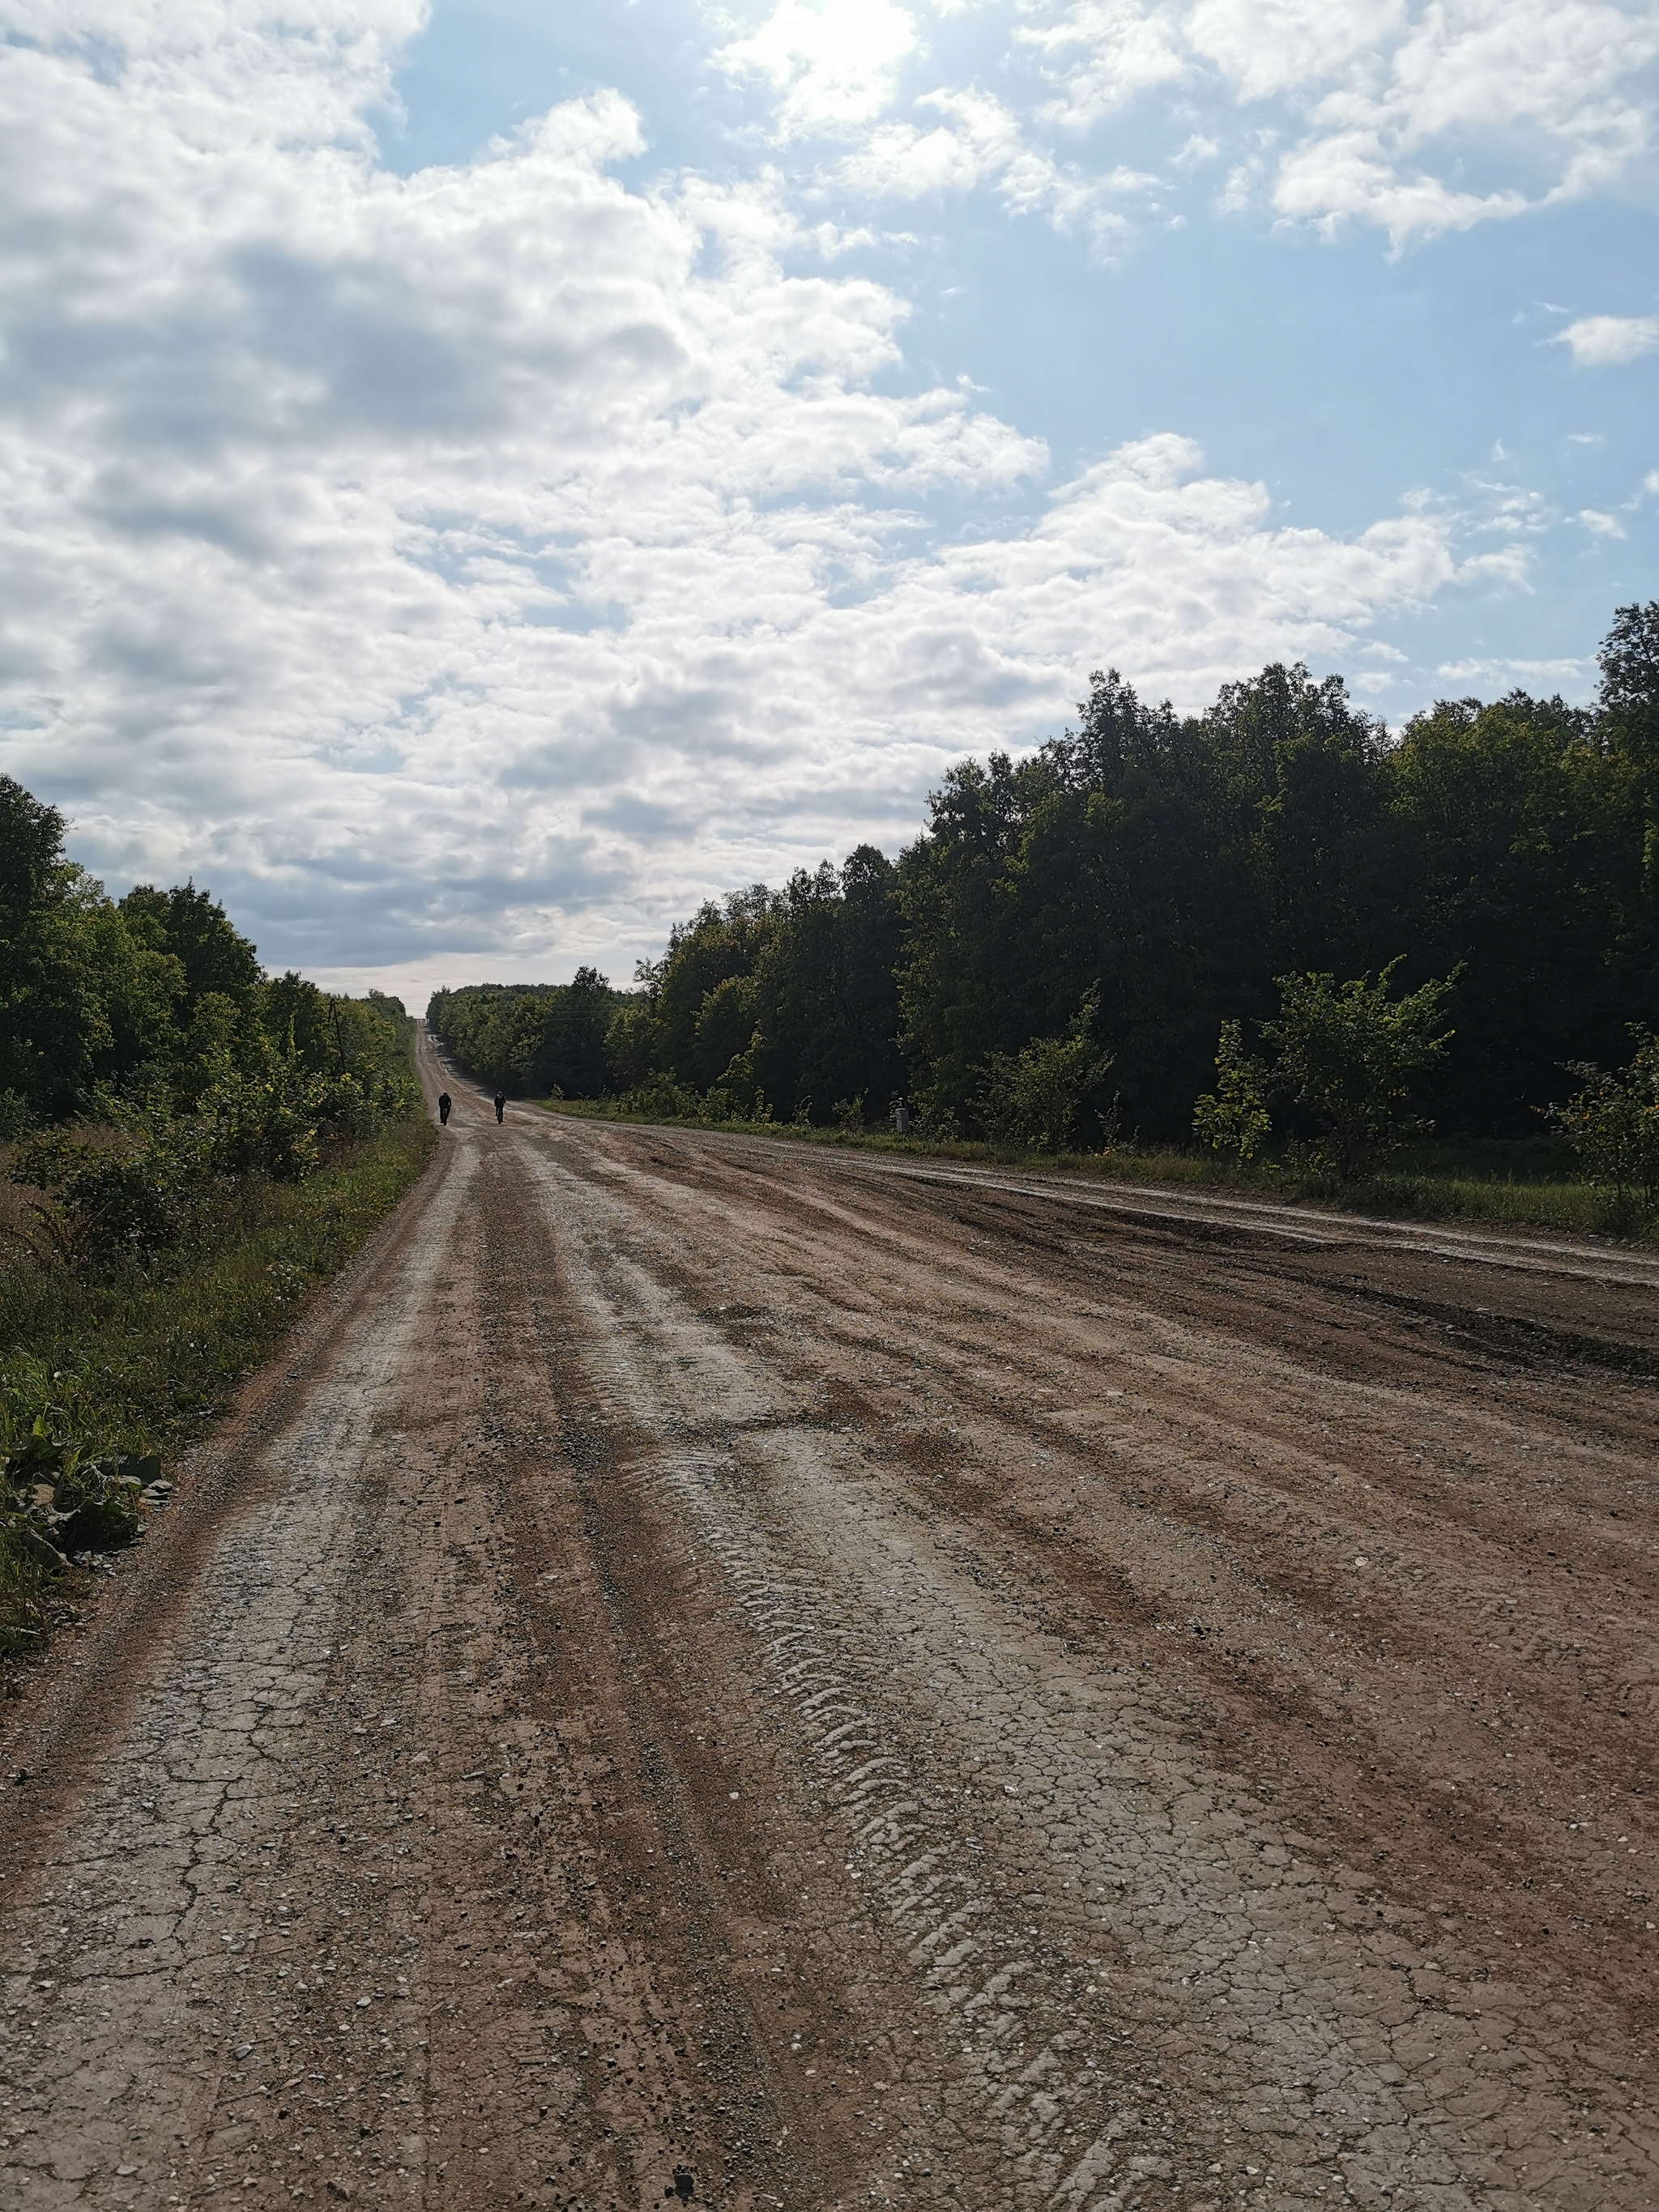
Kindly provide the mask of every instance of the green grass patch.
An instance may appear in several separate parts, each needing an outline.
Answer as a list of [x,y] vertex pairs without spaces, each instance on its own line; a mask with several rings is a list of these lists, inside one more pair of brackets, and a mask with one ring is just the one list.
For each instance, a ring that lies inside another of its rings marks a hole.
[[[33,1253],[15,1238],[0,1265],[0,1449],[11,1449],[43,1410],[57,1433],[81,1441],[88,1450],[173,1453],[211,1426],[320,1285],[340,1270],[406,1192],[428,1160],[436,1133],[423,1115],[335,1149],[319,1170],[298,1184],[244,1177],[214,1194],[190,1243],[143,1268],[133,1264],[91,1275]],[[0,1654],[38,1643],[65,1599],[62,1578],[37,1565],[0,1532]]]
[[1382,1170],[1352,1182],[1309,1169],[1291,1157],[1265,1158],[1245,1168],[1193,1150],[1121,1146],[1104,1154],[1048,1154],[963,1140],[902,1139],[890,1131],[850,1132],[772,1122],[674,1121],[631,1113],[617,1102],[537,1101],[548,1110],[580,1118],[629,1121],[651,1126],[708,1127],[799,1143],[1006,1166],[1152,1186],[1213,1188],[1246,1196],[1426,1221],[1477,1221],[1492,1225],[1650,1242],[1659,1240],[1659,1223],[1621,1215],[1611,1193],[1577,1178],[1571,1152],[1548,1139],[1454,1140],[1412,1149]]

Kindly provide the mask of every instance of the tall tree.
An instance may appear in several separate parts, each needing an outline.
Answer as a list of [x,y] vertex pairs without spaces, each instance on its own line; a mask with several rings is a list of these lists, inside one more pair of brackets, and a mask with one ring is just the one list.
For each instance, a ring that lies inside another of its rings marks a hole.
[[205,890],[198,890],[192,881],[164,892],[149,884],[135,886],[120,902],[122,914],[137,937],[179,959],[185,978],[187,1009],[210,993],[228,998],[240,1006],[248,1006],[262,974],[254,945],[233,927],[222,906]]

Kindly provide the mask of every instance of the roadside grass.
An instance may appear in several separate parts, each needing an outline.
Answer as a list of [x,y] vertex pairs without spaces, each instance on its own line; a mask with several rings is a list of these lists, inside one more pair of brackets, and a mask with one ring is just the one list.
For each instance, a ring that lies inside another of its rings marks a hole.
[[[267,1356],[317,1288],[346,1263],[420,1175],[436,1139],[424,1115],[337,1150],[312,1177],[295,1185],[249,1177],[215,1194],[191,1242],[149,1268],[129,1265],[91,1276],[34,1252],[22,1241],[22,1194],[9,1193],[0,1255],[0,1450],[10,1449],[43,1410],[59,1434],[80,1441],[89,1452],[174,1451],[206,1431],[227,1409],[238,1387]],[[53,1620],[73,1610],[74,1591],[0,1529],[0,1656],[39,1645]]]
[[1010,1166],[1103,1181],[1224,1190],[1242,1196],[1427,1221],[1455,1220],[1640,1242],[1659,1242],[1659,1222],[1621,1212],[1611,1193],[1577,1179],[1570,1151],[1549,1139],[1454,1140],[1413,1148],[1370,1176],[1348,1182],[1289,1155],[1276,1153],[1244,1167],[1192,1149],[1120,1145],[1104,1152],[1049,1154],[961,1139],[901,1139],[889,1130],[852,1132],[768,1121],[710,1121],[635,1114],[616,1101],[532,1101],[560,1115],[655,1126],[713,1128],[797,1143]]

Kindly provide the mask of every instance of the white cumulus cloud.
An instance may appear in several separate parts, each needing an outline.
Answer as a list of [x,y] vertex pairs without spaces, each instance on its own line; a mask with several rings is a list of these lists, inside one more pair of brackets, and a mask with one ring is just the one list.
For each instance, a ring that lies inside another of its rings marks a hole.
[[1182,82],[1192,66],[1178,8],[1137,0],[1066,0],[1057,8],[1034,7],[1018,34],[1022,43],[1042,58],[1060,90],[1046,106],[1047,118],[1077,131],[1089,129],[1144,94]]
[[[1022,213],[1041,209],[1061,228],[1118,231],[1101,175],[1060,154],[1156,95],[1181,126],[1166,158],[1176,173],[1229,151],[1223,211],[1256,204],[1282,220],[1332,230],[1349,222],[1378,227],[1395,246],[1583,196],[1631,174],[1653,147],[1659,15],[1650,0],[1022,0],[1015,10],[911,0],[779,0],[720,47],[714,61],[728,77],[768,92],[775,143],[830,134],[856,148],[842,177],[898,197],[961,190],[1022,167],[1029,185],[1004,195]],[[966,13],[981,19],[981,73],[971,82],[925,83],[943,17]],[[915,121],[916,92],[924,92],[939,119]]]
[[1379,225],[1396,244],[1583,194],[1626,173],[1652,144],[1659,17],[1643,0],[1062,0],[1036,8],[1023,36],[1041,55],[1058,88],[1045,112],[1075,129],[1088,129],[1147,90],[1178,83],[1189,100],[1210,87],[1247,113],[1270,103],[1288,112],[1285,143],[1263,176],[1268,202],[1281,216],[1329,227],[1351,220]]
[[925,94],[915,103],[918,111],[941,118],[930,128],[895,120],[877,129],[837,167],[836,182],[856,191],[889,198],[910,198],[991,185],[1012,213],[1044,216],[1061,232],[1079,234],[1108,246],[1127,230],[1121,202],[1154,185],[1156,179],[1120,167],[1104,174],[1089,175],[1030,142],[1018,118],[997,98],[971,90]]
[[781,0],[763,22],[717,51],[715,64],[733,77],[759,78],[776,94],[778,126],[785,137],[839,131],[869,121],[882,112],[892,97],[897,71],[919,44],[918,25],[912,13],[892,0]]
[[[1422,604],[1456,574],[1451,521],[1423,507],[1343,537],[1290,526],[1261,485],[1216,475],[1181,437],[1143,438],[1054,488],[1046,450],[955,381],[919,387],[905,371],[903,299],[819,253],[826,238],[769,172],[738,185],[684,174],[634,189],[613,173],[643,144],[639,117],[614,91],[563,104],[465,164],[392,174],[363,124],[418,13],[324,0],[200,8],[35,9],[0,64],[0,766],[68,807],[77,850],[116,878],[196,873],[249,921],[269,957],[392,977],[561,968],[652,947],[668,921],[708,891],[915,828],[926,787],[962,751],[1044,735],[1103,659],[1188,706],[1268,655],[1340,653],[1386,610]],[[992,103],[951,96],[930,112],[997,190],[1063,217],[1062,188]]]
[[1600,315],[1576,319],[1552,341],[1569,345],[1576,365],[1583,367],[1623,366],[1659,346],[1659,317],[1626,317]]
[[1477,683],[1488,687],[1502,684],[1541,689],[1549,684],[1580,689],[1594,678],[1594,662],[1583,658],[1563,658],[1552,659],[1492,658],[1466,659],[1440,665],[1436,672],[1443,680],[1456,683]]

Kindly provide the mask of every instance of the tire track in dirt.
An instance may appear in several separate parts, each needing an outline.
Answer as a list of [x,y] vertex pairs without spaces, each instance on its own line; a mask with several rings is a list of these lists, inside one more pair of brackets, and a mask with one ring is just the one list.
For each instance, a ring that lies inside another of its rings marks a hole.
[[[1492,1826],[1465,1851],[1451,1831],[1489,1786],[1503,1809],[1529,1799],[1569,1807],[1553,1824],[1530,1823],[1528,1887],[1578,1892],[1595,1911],[1541,1915],[1553,1948],[1583,1935],[1598,1948],[1594,1973],[1620,1972],[1639,2014],[1651,1982],[1629,1947],[1651,1897],[1650,1685],[1655,1570],[1652,1393],[1574,1375],[1519,1374],[1509,1363],[1349,1333],[1333,1355],[1313,1295],[1314,1348],[1251,1336],[1253,1278],[1204,1288],[1205,1273],[1133,1253],[1066,1272],[1042,1299],[1043,1341],[1009,1343],[1001,1315],[1021,1310],[1034,1286],[994,1265],[1006,1236],[980,1258],[978,1303],[935,1279],[925,1352],[897,1421],[894,1397],[825,1364],[831,1348],[867,1363],[890,1352],[890,1315],[916,1303],[916,1278],[872,1262],[879,1295],[849,1301],[829,1259],[830,1293],[793,1340],[825,1398],[906,1459],[922,1499],[969,1516],[987,1534],[998,1572],[1012,1573],[1060,1630],[1081,1625],[1093,1638],[1191,1638],[1182,1650],[1151,1642],[1153,1667],[1206,1677],[1208,1696],[1234,1716],[1235,1750],[1272,1772],[1281,1752],[1293,1776],[1309,1762],[1285,1729],[1317,1729],[1320,1751],[1351,1747],[1340,1785],[1316,1793],[1398,1828],[1400,1779],[1415,1768],[1433,1839],[1420,1870],[1431,1881],[1449,1844],[1480,1898],[1479,1850],[1498,1849]],[[1638,1829],[1646,1877],[1609,1885],[1610,1854],[1586,1851],[1587,1809]],[[769,1296],[786,1309],[812,1241],[792,1222],[791,1271]],[[865,1246],[865,1263],[903,1237],[884,1209]],[[1396,1714],[1429,1724],[1402,1738]],[[1099,1372],[1103,1340],[1115,1372]]]
[[[1408,2173],[1414,2187],[1435,2190],[1437,2202],[1472,2202],[1468,2191],[1497,2176],[1465,2174],[1462,2169],[1480,2165],[1480,2154],[1470,2158],[1462,2121],[1455,2118],[1439,2130],[1446,2140],[1437,2144],[1433,2121],[1414,2116],[1408,2124],[1386,2076],[1387,2069],[1398,2067],[1402,2054],[1421,2066],[1425,2023],[1423,1992],[1412,1983],[1423,1969],[1414,1945],[1408,1942],[1383,1960],[1368,1957],[1364,1972],[1374,1978],[1367,1987],[1363,1976],[1356,1981],[1352,1966],[1340,1969],[1322,1966],[1313,1980],[1322,1990],[1332,2016],[1346,2012],[1368,2021],[1388,2023],[1391,2032],[1381,2038],[1385,2074],[1370,2079],[1364,2066],[1333,2057],[1330,2048],[1317,2056],[1304,2050],[1288,2067],[1289,2078],[1301,2081],[1323,2075],[1322,2095],[1341,2104],[1346,2085],[1348,2106],[1364,2116],[1361,2148],[1346,2148],[1343,2155],[1347,2186],[1368,2177],[1372,2187],[1393,2186],[1395,2173]],[[1501,2008],[1510,1995],[1499,1983],[1484,1990],[1486,2005],[1473,2013],[1477,2020],[1483,2009],[1489,2018],[1484,2031],[1458,2026],[1450,2015],[1429,2009],[1426,2029],[1435,2044],[1451,2045],[1449,2051],[1433,2051],[1431,2061],[1447,2085],[1448,2095],[1461,2075],[1464,2100],[1492,2098],[1492,2081],[1512,2063],[1502,2040],[1513,2032]],[[717,1553],[745,1577],[758,1577],[755,1590],[738,1596],[746,1607],[758,1603],[763,1613],[781,1602],[794,1608],[782,1650],[793,1649],[793,1640],[807,1633],[801,1613],[805,1589],[796,1554],[791,1554],[785,1564],[772,1567],[755,1563],[753,1532],[738,1537],[723,1523],[710,1532],[708,1539]],[[658,1294],[655,1304],[663,1308],[659,1326],[671,1334],[678,1350],[659,1359],[658,1366],[671,1375],[678,1366],[697,1375],[703,1407],[702,1425],[706,1428],[712,1409],[720,1405],[721,1391],[712,1377],[721,1369],[710,1343],[700,1343],[696,1352],[688,1349],[684,1298],[668,1305]],[[616,1316],[624,1312],[629,1316],[626,1340],[635,1351],[652,1336],[645,1322],[653,1308],[653,1281],[668,1265],[660,1251],[653,1251],[649,1261],[636,1268],[636,1278],[611,1293],[610,1316],[595,1325],[599,1340],[614,1344],[623,1334],[616,1326]],[[1373,1927],[1373,1913],[1386,1923],[1380,1934],[1385,1948],[1394,1936],[1401,1915],[1396,1908],[1371,1905],[1372,1879],[1352,1875],[1335,1896],[1321,1893],[1312,1910],[1334,1916],[1322,1924],[1329,1934],[1340,1925]],[[715,1462],[703,1462],[694,1456],[666,1480],[690,1508],[707,1517],[714,1496],[726,1499],[732,1486],[715,1481]],[[870,1710],[854,1691],[836,1727],[854,1732],[837,1741],[856,1746],[863,1758],[882,1758],[893,1738],[882,1728],[865,1744],[855,1732],[866,1723]],[[763,1393],[757,1393],[753,1376],[744,1376],[733,1394],[728,1382],[726,1410],[735,1425],[754,1425],[763,1411]],[[823,1466],[796,1468],[792,1494],[811,1498],[820,1511],[834,1487]],[[1541,2122],[1547,2109],[1558,2127],[1571,2124],[1569,2101],[1560,2092],[1552,2097],[1539,2081],[1528,2082],[1534,2120]],[[843,1644],[836,1665],[820,1651],[819,1664],[830,1670],[823,1680],[809,1676],[830,1702],[849,1694],[847,1651]],[[1255,1888],[1267,1852],[1285,1856],[1279,1838],[1259,1831],[1247,1838],[1243,1863],[1253,1867],[1248,1886]],[[617,1273],[616,1248],[633,1232],[633,1243],[641,1243],[638,1224],[620,1212],[595,1235],[599,1243],[611,1253],[610,1273]],[[630,1402],[651,1402],[646,1380],[635,1364],[614,1369],[609,1385]],[[1185,1929],[1203,1919],[1206,1910],[1218,1919],[1225,1916],[1224,1900],[1218,1897],[1211,1906],[1195,1894],[1182,1894],[1173,1917]],[[1073,1816],[1085,1829],[1097,1825],[1099,1811],[1085,1784],[1073,1800]],[[1299,1929],[1298,1989],[1302,2003],[1310,2002],[1309,1927]],[[894,1788],[913,1791],[917,1787],[917,1774],[910,1763],[885,1771]],[[1207,1780],[1182,1778],[1210,1809],[1218,1803],[1212,1786]],[[1218,1948],[1212,1940],[1211,1955],[1226,1956],[1242,1948],[1253,1948],[1254,1938],[1232,1936]],[[1158,1998],[1153,1991],[1137,1991],[1131,2014],[1156,2012]],[[1187,1837],[1183,1870],[1189,1880],[1202,1854]],[[869,1611],[875,1585],[867,1576],[859,1586],[858,1603]],[[1285,2078],[1287,2068],[1271,2059],[1259,2069],[1270,2080]],[[1264,2030],[1260,2002],[1253,2008],[1249,2033],[1259,2038]],[[1314,1879],[1313,1869],[1305,1863],[1297,1869],[1291,1860],[1293,1880],[1304,1885]],[[1121,1896],[1128,1887],[1130,1878],[1119,1869],[1109,1878]],[[1491,1966],[1465,1960],[1463,1970],[1478,1972],[1484,1981],[1491,1982]],[[1282,2194],[1293,2185],[1290,2175],[1279,2171],[1272,2185]],[[1228,1869],[1221,1887],[1224,1891],[1237,1884],[1237,1869]],[[682,1404],[679,1417],[696,1434],[690,1407]],[[1159,1947],[1167,1954],[1172,1940],[1165,1926]],[[1363,1912],[1357,1918],[1356,1889],[1366,1899]],[[653,1425],[662,1426],[665,1415],[659,1409],[652,1416]],[[655,1243],[663,1242],[659,1221],[653,1221]],[[900,1850],[911,1839],[901,1833],[893,1839]],[[952,1725],[960,1725],[960,1701],[952,1713]],[[1367,1951],[1376,1950],[1376,1937],[1366,1937]],[[1332,2185],[1333,2177],[1328,2170],[1322,2177],[1324,2185]],[[1376,2043],[1375,2027],[1368,2024],[1368,2039]],[[1201,2188],[1211,2161],[1206,2161],[1206,2173],[1196,2178]],[[1214,2095],[1218,2085],[1213,2080],[1205,2086]],[[587,1293],[591,1302],[599,1297],[591,1285]],[[1404,1917],[1422,1921],[1425,1916],[1408,1912]],[[1536,2152],[1548,2130],[1531,2146]],[[1499,2095],[1492,2110],[1509,2100]],[[1054,2185],[1054,2175],[1043,2177],[1048,2187]],[[837,1729],[823,1731],[826,1737],[836,1737]],[[1282,1996],[1275,2002],[1282,2010],[1286,1999]],[[1239,1825],[1249,1826],[1249,1808]],[[973,1993],[964,1987],[963,1997],[969,2000]],[[1223,1817],[1240,1818],[1228,1808]],[[1326,2118],[1336,2108],[1328,2101]],[[1133,1826],[1120,1815],[1117,1825]],[[1009,2145],[1002,2145],[1004,2158],[1009,2157]],[[1313,2188],[1322,2185],[1309,2175]],[[972,1709],[971,1693],[963,1700]],[[775,1299],[762,1302],[775,1308]],[[793,1252],[800,1257],[799,1240]]]

